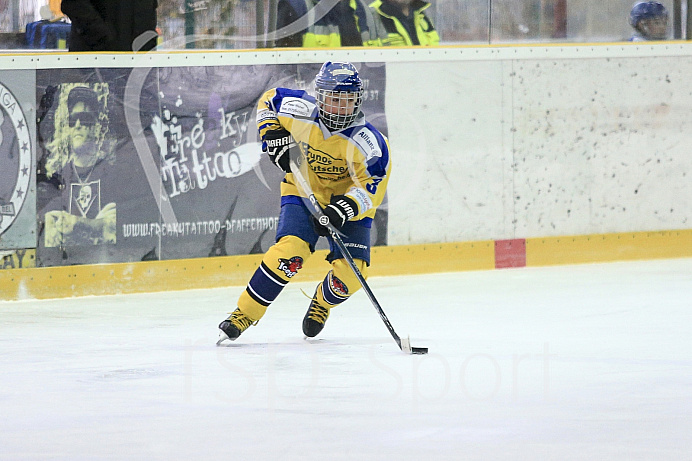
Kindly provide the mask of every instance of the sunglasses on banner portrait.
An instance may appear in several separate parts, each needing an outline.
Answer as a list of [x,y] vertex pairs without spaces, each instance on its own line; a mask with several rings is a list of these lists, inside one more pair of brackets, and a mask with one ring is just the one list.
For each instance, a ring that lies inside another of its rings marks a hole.
[[97,119],[95,114],[92,112],[76,112],[69,115],[69,126],[73,128],[76,126],[78,120],[81,126],[88,127],[93,127],[96,123]]

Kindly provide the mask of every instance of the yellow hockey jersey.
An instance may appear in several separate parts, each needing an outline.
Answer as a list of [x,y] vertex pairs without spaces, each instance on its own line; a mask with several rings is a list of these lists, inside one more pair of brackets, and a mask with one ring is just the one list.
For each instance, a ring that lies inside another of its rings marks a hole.
[[[257,111],[257,126],[262,140],[268,131],[282,128],[290,132],[307,161],[307,179],[317,200],[324,209],[333,195],[347,195],[358,204],[358,213],[352,220],[374,217],[376,209],[383,201],[391,169],[389,145],[387,138],[361,116],[349,127],[332,133],[320,122],[316,100],[304,91],[284,88],[274,88],[266,92],[259,100]],[[303,195],[295,184],[292,173],[287,173],[281,186],[282,197]]]

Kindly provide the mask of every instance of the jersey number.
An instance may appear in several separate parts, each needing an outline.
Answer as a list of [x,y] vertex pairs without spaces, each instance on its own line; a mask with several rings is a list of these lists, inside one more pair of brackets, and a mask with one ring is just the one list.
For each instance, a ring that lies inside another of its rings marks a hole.
[[382,180],[383,179],[374,179],[372,183],[367,185],[366,184],[366,189],[369,193],[374,195],[376,193],[378,185]]

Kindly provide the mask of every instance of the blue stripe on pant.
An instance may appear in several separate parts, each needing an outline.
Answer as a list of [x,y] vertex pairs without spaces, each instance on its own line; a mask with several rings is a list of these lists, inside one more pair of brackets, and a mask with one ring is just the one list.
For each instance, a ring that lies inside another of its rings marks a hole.
[[247,292],[255,301],[264,306],[267,306],[273,302],[280,293],[287,283],[282,280],[277,276],[262,262],[259,268],[256,270],[246,288]]

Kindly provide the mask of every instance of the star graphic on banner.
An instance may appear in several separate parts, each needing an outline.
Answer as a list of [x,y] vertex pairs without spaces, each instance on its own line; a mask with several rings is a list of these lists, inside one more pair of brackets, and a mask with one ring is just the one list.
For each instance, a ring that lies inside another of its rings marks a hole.
[[25,167],[21,169],[22,172],[24,176],[27,176],[28,174],[28,167],[25,166]]
[[21,150],[24,151],[28,150],[28,143],[24,142],[26,143],[23,143]]
[[20,119],[17,126],[17,129],[21,129],[24,128],[25,124],[24,125],[24,120],[22,119]]
[[22,198],[22,197],[24,193],[21,189],[17,189],[16,193],[18,198]]

